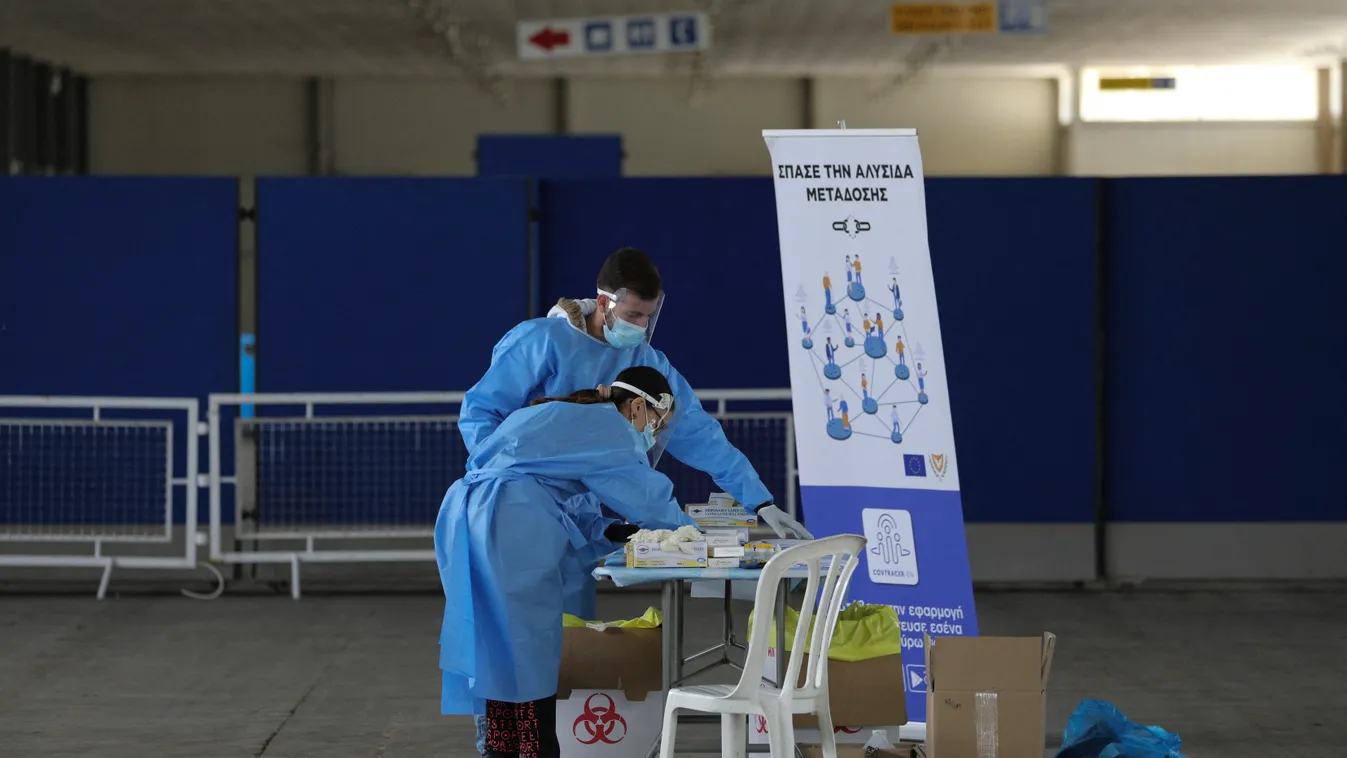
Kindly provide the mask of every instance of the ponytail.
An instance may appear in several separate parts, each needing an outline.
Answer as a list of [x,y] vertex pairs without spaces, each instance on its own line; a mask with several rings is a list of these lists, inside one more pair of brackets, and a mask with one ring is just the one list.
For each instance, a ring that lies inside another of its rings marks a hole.
[[605,385],[597,389],[583,389],[562,397],[542,397],[531,402],[530,407],[551,402],[565,402],[584,405],[608,403],[618,406],[638,396],[633,393],[622,388],[609,387]]

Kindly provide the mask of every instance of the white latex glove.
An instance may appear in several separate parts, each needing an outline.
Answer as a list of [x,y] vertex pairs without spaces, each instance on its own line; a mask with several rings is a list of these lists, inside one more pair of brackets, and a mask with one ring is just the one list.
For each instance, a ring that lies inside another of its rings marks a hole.
[[813,535],[806,530],[804,526],[774,505],[767,505],[758,509],[757,514],[760,520],[770,526],[780,539],[793,539],[810,540],[814,539]]

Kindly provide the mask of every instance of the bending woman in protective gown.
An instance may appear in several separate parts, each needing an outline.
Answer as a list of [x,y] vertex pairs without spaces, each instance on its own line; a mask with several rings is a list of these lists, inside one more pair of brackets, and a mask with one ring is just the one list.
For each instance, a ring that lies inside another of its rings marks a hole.
[[655,369],[639,366],[622,371],[612,386],[580,391],[564,398],[543,398],[507,417],[469,459],[466,476],[449,487],[436,521],[435,548],[446,604],[441,637],[442,711],[446,714],[487,714],[487,754],[553,758],[561,754],[555,728],[555,708],[562,644],[562,558],[569,550],[603,550],[636,530],[601,516],[600,502],[641,528],[674,529],[694,523],[673,500],[673,482],[650,466],[646,455],[665,420],[672,417],[673,399],[668,380]]

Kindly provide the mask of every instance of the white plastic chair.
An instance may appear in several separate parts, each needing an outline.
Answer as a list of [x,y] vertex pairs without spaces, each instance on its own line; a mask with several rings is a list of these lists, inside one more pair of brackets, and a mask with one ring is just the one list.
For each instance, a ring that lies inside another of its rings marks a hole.
[[[666,699],[660,758],[674,758],[678,709],[721,714],[723,758],[745,758],[749,715],[759,715],[765,719],[773,758],[791,758],[795,750],[793,714],[818,714],[824,758],[836,758],[837,752],[828,698],[827,655],[843,598],[867,540],[861,535],[839,535],[804,543],[781,552],[768,561],[757,586],[751,634],[741,678],[736,685],[699,685],[673,688]],[[762,682],[768,647],[776,641],[769,628],[774,623],[778,585],[785,573],[796,563],[807,563],[809,577],[791,649],[785,680],[795,686],[767,686]],[[800,671],[805,651],[814,651],[801,686]],[[820,585],[820,562],[829,556],[829,567]],[[811,624],[817,603],[823,623]]]

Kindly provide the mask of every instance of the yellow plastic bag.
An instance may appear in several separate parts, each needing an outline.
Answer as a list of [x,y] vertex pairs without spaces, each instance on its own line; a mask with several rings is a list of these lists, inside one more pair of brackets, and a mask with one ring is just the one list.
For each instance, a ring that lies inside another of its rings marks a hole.
[[[855,602],[841,609],[827,656],[830,660],[853,662],[900,654],[902,650],[901,629],[896,611],[890,605],[871,605]],[[787,606],[786,613],[786,629],[787,651],[791,650],[799,619],[799,612]],[[775,639],[775,623],[768,633]],[[752,614],[748,623],[752,628]]]
[[563,628],[577,628],[586,627],[600,631],[609,628],[640,629],[656,629],[662,626],[662,612],[656,608],[650,607],[639,617],[633,619],[609,622],[587,622],[571,614],[563,614]]

